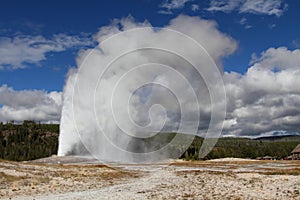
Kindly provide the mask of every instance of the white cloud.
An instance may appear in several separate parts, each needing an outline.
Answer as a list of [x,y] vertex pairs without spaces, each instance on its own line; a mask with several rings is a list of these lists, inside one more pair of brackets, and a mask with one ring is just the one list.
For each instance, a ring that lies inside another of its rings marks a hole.
[[228,12],[237,11],[240,13],[250,13],[257,14],[274,15],[278,17],[282,15],[283,13],[287,8],[287,4],[285,4],[280,0],[226,0],[222,1],[216,0],[211,0],[210,5],[210,7],[206,10],[211,11],[217,11]]
[[191,10],[195,12],[199,10],[199,5],[195,4],[192,4],[191,6]]
[[259,58],[254,58],[257,56],[252,56],[252,61],[251,59],[250,64],[254,64],[254,66],[258,68],[262,68],[275,69],[275,68],[284,70],[285,69],[300,68],[300,64],[299,60],[300,54],[300,49],[296,49],[292,51],[287,49],[286,47],[280,47],[278,48],[270,48],[266,51],[261,53],[261,57]]
[[239,23],[242,25],[245,25],[247,23],[247,19],[244,17],[242,18],[241,19]]
[[287,4],[283,5],[281,0],[248,0],[241,6],[239,11],[242,13],[248,13],[261,14],[274,15],[278,17],[281,16],[286,9],[287,7],[286,8]]
[[91,45],[93,42],[90,37],[85,36],[87,35],[76,36],[72,36],[64,34],[55,34],[50,40],[40,35],[39,36],[21,35],[16,36],[12,37],[0,37],[0,69],[13,69],[24,68],[31,64],[39,65],[41,61],[45,60],[48,53],[65,51],[65,50],[76,47],[82,47]]
[[243,0],[236,0],[238,1],[230,0],[221,1],[215,0],[211,0],[210,5],[210,7],[206,10],[211,11],[216,11],[229,12],[233,12],[231,11],[235,10],[241,6]]
[[247,18],[244,17],[240,19],[239,24],[242,24],[240,25],[244,26],[245,29],[249,29],[253,27],[252,26],[248,24]]
[[54,122],[59,124],[61,111],[62,101],[62,96],[61,92],[54,91],[49,93],[41,90],[25,90],[17,91],[10,87],[6,85],[2,85],[0,88],[0,104],[2,105],[0,109],[0,121],[8,121],[13,120],[19,122],[25,120],[29,120],[40,121],[46,123]]
[[173,10],[180,9],[184,8],[185,4],[189,2],[190,2],[195,0],[164,0],[164,1],[161,5],[160,3],[160,8],[163,8],[163,10],[158,11],[159,13],[164,14],[172,14],[172,12]]
[[248,24],[246,26],[245,24],[245,29],[249,29],[253,27],[252,26]]
[[242,136],[257,136],[275,131],[282,130],[292,132],[300,132],[300,83],[300,49],[292,51],[283,46],[279,48],[271,48],[262,53],[260,57],[253,58],[251,62],[253,65],[248,69],[247,73],[243,75],[233,72],[224,74],[224,79],[226,87],[228,100],[227,111],[228,123],[233,122],[230,127],[227,127],[224,131],[231,135]]
[[169,10],[159,10],[158,13],[161,14],[169,15],[173,14],[173,12]]

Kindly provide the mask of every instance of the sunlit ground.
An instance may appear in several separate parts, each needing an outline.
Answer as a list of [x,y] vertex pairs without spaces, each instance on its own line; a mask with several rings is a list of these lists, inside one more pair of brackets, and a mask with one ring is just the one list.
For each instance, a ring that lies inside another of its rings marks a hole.
[[[300,161],[261,161],[229,158],[209,161],[187,161],[177,160],[166,163],[139,165],[110,164],[110,165],[99,164],[91,160],[78,160],[82,163],[77,162],[77,158],[71,157],[62,159],[57,157],[53,157],[35,162],[18,162],[0,161],[0,192],[1,198],[26,199],[119,199],[225,199],[300,199]],[[63,163],[62,160],[67,160],[67,163]]]

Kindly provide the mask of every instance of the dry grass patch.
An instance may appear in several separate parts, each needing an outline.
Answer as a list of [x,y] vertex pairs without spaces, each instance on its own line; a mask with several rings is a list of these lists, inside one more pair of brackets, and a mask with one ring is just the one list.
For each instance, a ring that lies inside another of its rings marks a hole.
[[196,176],[197,175],[204,174],[217,175],[226,176],[235,177],[233,178],[237,177],[235,173],[231,172],[223,171],[218,171],[202,170],[190,170],[186,171],[177,171],[174,173],[178,176],[182,176],[186,177],[188,175]]
[[179,162],[176,162],[170,163],[170,166],[175,166],[190,167],[204,167],[217,166],[222,164],[216,162],[212,163],[214,162],[200,161],[183,161]]
[[266,168],[263,170],[267,170],[264,172],[260,172],[260,174],[269,175],[293,175],[297,176],[300,175],[300,168],[292,168],[286,169],[270,168]]
[[9,183],[21,180],[22,179],[26,177],[15,176],[7,174],[3,172],[0,172],[0,177],[1,183],[5,183],[3,182]]
[[234,169],[238,167],[248,166],[249,165],[253,166],[258,165],[277,164],[284,166],[295,167],[300,167],[300,161],[295,161],[275,160],[254,160],[234,161],[222,161],[212,160],[209,160],[205,161],[188,161],[174,162],[169,165],[173,166],[192,167],[205,167],[209,168],[210,167],[224,167],[232,169]]

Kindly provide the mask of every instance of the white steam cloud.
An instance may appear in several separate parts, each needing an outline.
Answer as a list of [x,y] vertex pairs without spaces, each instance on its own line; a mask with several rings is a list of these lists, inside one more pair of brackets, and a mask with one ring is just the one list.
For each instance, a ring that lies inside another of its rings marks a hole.
[[[217,30],[216,22],[182,15],[174,19],[163,29],[154,28],[148,22],[140,23],[135,22],[131,17],[119,20],[114,20],[112,24],[101,28],[95,37],[99,43],[98,48],[85,51],[81,53],[77,60],[78,68],[69,73],[63,96],[64,100],[61,121],[61,131],[59,141],[59,155],[76,154],[84,154],[88,152],[99,159],[112,161],[135,162],[159,160],[170,156],[169,145],[160,149],[148,149],[140,138],[147,138],[158,132],[169,132],[173,131],[194,134],[207,134],[211,137],[217,137],[222,127],[225,114],[225,96],[222,78],[222,69],[220,65],[222,57],[229,55],[235,51],[237,44],[233,39]],[[175,138],[174,142],[180,144],[182,138]],[[186,143],[183,149],[190,144]],[[180,156],[181,152],[175,156]]]

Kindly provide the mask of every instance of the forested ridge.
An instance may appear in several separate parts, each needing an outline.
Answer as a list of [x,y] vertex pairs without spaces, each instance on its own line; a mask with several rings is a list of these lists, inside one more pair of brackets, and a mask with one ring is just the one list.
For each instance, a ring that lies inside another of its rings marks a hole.
[[[255,159],[258,157],[270,156],[279,159],[283,159],[291,155],[291,151],[300,143],[300,136],[290,136],[286,137],[279,137],[276,139],[273,138],[269,140],[265,138],[261,139],[237,138],[220,138],[212,150],[204,159],[213,159],[229,157],[244,158],[248,158]],[[200,148],[204,138],[196,137],[190,147],[185,153],[182,157],[188,160],[197,160]]]
[[8,160],[22,161],[27,160],[31,160],[44,157],[50,156],[57,153],[58,144],[59,126],[58,124],[44,124],[36,123],[32,121],[25,121],[21,124],[16,124],[13,122],[4,123],[0,123],[0,137],[1,141],[0,152],[0,158]]
[[[1,141],[0,150],[0,158],[2,159],[20,161],[38,159],[38,158],[47,157],[57,153],[58,146],[59,126],[58,124],[42,124],[31,121],[25,121],[21,124],[16,124],[12,122],[6,123],[0,123],[0,137]],[[227,157],[250,158],[254,158],[266,156],[271,156],[279,159],[288,157],[291,152],[300,142],[300,136],[288,136],[286,137],[278,137],[255,139],[255,140],[247,138],[220,138],[209,154],[203,159],[211,159]],[[167,144],[173,139],[176,133],[160,133],[152,138],[144,139],[143,144],[155,149],[158,149]],[[181,158],[189,160],[197,160],[199,156],[199,152],[204,139],[200,137],[196,136],[190,146],[181,157]],[[175,145],[173,148],[177,148]]]

